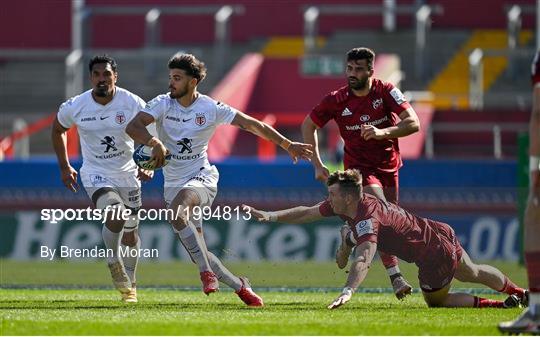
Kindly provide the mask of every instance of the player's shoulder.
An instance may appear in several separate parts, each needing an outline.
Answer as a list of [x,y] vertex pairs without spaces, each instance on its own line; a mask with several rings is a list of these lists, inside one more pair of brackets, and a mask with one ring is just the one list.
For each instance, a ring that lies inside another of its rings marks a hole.
[[66,112],[71,112],[75,111],[79,109],[87,103],[90,98],[91,100],[91,90],[88,90],[78,95],[72,97],[68,99],[61,104],[59,108],[59,111]]
[[372,83],[372,87],[375,92],[381,93],[386,92],[386,93],[391,92],[394,88],[395,90],[395,85],[390,82],[384,81],[382,80],[377,78],[373,78]]
[[155,97],[146,103],[145,108],[145,110],[151,110],[157,108],[159,105],[163,108],[169,108],[172,102],[172,99],[168,93],[164,93],[166,94],[161,94]]
[[335,105],[340,104],[346,101],[349,97],[350,91],[349,92],[349,87],[346,85],[330,92],[323,98],[322,102],[323,102],[330,105]]
[[141,97],[128,90],[117,86],[116,88],[117,92],[117,94],[119,94],[122,99],[128,100],[132,100],[136,102],[144,101]]

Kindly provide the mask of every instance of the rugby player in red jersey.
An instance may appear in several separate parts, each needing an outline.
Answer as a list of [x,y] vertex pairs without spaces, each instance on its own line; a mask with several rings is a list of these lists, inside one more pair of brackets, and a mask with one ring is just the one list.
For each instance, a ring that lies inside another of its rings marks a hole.
[[[407,262],[416,264],[419,268],[418,278],[425,301],[431,307],[491,307],[506,308],[527,305],[528,291],[517,286],[499,270],[491,266],[475,264],[461,246],[452,228],[447,224],[413,215],[397,205],[363,193],[361,173],[357,170],[336,171],[327,178],[328,199],[311,207],[302,206],[284,210],[269,212],[257,210],[245,205],[259,221],[268,221],[288,223],[301,223],[317,221],[325,217],[338,216],[345,221],[349,229],[336,257],[337,261],[348,259],[352,248],[356,245],[356,252],[345,287],[342,292],[327,308],[334,309],[348,302],[357,288],[365,278],[377,249],[396,256]],[[493,300],[462,293],[449,293],[453,278],[463,282],[469,282],[483,284],[499,292],[511,295],[504,301]]]
[[[320,159],[316,129],[321,128],[333,119],[339,127],[340,134],[344,141],[344,169],[357,168],[364,178],[363,183],[365,192],[392,203],[398,203],[399,184],[398,171],[402,165],[397,138],[406,136],[419,131],[420,126],[417,115],[400,90],[390,83],[384,82],[373,77],[374,52],[367,48],[354,48],[347,53],[347,62],[346,73],[348,84],[328,94],[312,111],[305,119],[302,125],[303,141],[314,146],[313,164],[316,179],[326,182],[329,172]],[[411,292],[412,288],[402,276],[398,266],[398,261],[395,257],[379,253],[390,277],[396,296],[401,299]]]
[[532,65],[533,105],[529,126],[530,160],[530,186],[524,221],[524,243],[525,261],[528,277],[528,282],[530,290],[530,303],[529,308],[522,313],[516,320],[508,322],[503,322],[499,324],[500,331],[514,334],[527,333],[540,334],[540,248],[539,244],[540,240],[540,49],[536,54]]

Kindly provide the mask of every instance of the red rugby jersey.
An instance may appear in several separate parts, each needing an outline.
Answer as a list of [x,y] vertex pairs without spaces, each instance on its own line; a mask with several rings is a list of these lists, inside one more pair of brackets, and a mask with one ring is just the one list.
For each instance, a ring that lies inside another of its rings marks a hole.
[[[360,125],[365,124],[370,124],[380,129],[396,125],[398,121],[398,114],[410,107],[400,90],[390,83],[384,82],[378,79],[373,79],[371,90],[366,96],[360,97],[356,96],[345,86],[328,94],[311,112],[310,117],[318,127],[322,127],[330,120],[335,120],[339,128],[341,136],[344,140],[345,146],[344,165],[345,169],[352,168],[368,168],[386,172],[395,172],[403,165],[399,152],[398,139],[372,140],[366,141],[360,135]],[[340,96],[347,98],[342,101],[337,101]]]
[[[386,202],[368,194],[363,194],[363,198],[359,201],[357,215],[354,219],[342,215],[338,216],[349,225],[358,244],[367,241],[377,242],[377,249],[389,254],[394,255],[408,262],[419,263],[435,255],[443,243],[441,238],[452,231],[447,224],[420,217],[410,213],[395,204]],[[319,205],[320,214],[326,217],[336,216],[327,200]]]

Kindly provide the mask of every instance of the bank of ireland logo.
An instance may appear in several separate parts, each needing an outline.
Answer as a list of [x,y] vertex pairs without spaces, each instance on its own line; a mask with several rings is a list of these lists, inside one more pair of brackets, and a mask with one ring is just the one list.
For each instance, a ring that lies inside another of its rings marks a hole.
[[192,153],[192,140],[188,138],[183,138],[177,142],[177,145],[182,146],[181,150],[178,152],[182,154],[187,151],[188,153]]
[[114,136],[105,136],[101,141],[101,145],[105,145],[106,147],[105,151],[103,152],[107,153],[112,149],[113,151],[117,151],[117,147],[115,145]]
[[124,112],[120,111],[121,112],[117,112],[116,115],[115,119],[116,123],[121,125],[122,124],[126,121],[126,118]]
[[360,121],[362,122],[366,122],[370,120],[370,116],[368,115],[363,115],[360,117]]
[[203,126],[206,122],[206,118],[204,113],[196,113],[195,121],[196,125],[201,126]]

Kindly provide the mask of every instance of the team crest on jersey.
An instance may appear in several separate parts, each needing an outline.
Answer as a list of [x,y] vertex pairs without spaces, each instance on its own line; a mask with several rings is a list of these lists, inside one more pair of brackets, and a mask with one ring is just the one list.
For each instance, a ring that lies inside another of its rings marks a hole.
[[206,124],[206,117],[204,113],[196,113],[195,122],[195,124],[199,126],[204,126],[202,125]]
[[383,102],[382,98],[379,98],[375,100],[372,103],[373,109],[377,109],[381,106]]
[[117,112],[116,115],[115,119],[116,123],[121,125],[122,124],[126,121],[126,118],[124,112],[120,111],[121,112]]

